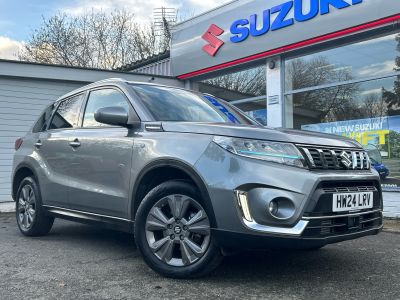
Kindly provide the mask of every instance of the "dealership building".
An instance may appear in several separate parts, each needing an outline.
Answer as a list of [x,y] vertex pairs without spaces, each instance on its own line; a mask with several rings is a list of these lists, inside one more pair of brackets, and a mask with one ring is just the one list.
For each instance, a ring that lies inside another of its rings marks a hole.
[[85,83],[108,77],[120,77],[135,81],[155,82],[184,87],[215,95],[232,103],[265,125],[272,126],[316,131],[347,136],[356,139],[368,150],[374,167],[381,173],[386,217],[400,217],[400,0],[276,0],[262,1],[236,0],[176,25],[173,30],[170,50],[145,60],[127,65],[114,72],[0,61],[0,201],[10,201],[9,191],[12,150],[12,142],[26,130],[47,103],[63,93]]

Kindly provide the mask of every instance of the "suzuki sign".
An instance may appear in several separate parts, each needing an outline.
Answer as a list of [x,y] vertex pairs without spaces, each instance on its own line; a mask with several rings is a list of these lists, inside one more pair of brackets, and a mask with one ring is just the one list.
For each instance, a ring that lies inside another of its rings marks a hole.
[[338,37],[366,29],[396,22],[400,17],[400,9],[399,0],[293,0],[284,2],[280,0],[259,1],[238,0],[177,25],[173,30],[171,53],[173,74],[181,78],[187,78],[218,70],[251,60],[278,54],[295,48],[287,46],[299,44],[299,46],[312,44],[312,40],[318,38],[317,42],[322,41],[321,37]]
[[[318,14],[323,15],[330,13],[331,8],[341,9],[349,7],[349,6],[362,3],[362,0],[355,0],[351,1],[351,4],[343,0],[309,0],[309,9],[305,13],[303,7],[303,0],[296,0],[292,1],[288,1],[263,11],[261,15],[253,14],[247,19],[241,19],[234,21],[230,27],[230,31],[232,35],[229,39],[234,43],[238,43],[247,39],[250,35],[254,37],[260,36],[265,34],[269,31],[275,31],[290,26],[294,25],[295,22],[304,22],[315,18]],[[291,13],[293,13],[294,17],[290,17]]]

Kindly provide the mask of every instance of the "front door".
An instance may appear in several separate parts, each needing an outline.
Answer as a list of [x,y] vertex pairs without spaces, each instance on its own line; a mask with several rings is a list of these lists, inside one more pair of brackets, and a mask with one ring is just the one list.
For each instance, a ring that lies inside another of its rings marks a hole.
[[94,118],[94,114],[97,109],[110,106],[123,106],[128,112],[131,105],[121,91],[111,88],[102,88],[90,92],[86,105],[81,126],[75,130],[73,140],[75,147],[72,156],[74,171],[74,175],[70,193],[70,204],[72,209],[104,215],[124,218],[128,217],[127,207],[128,208],[131,165],[132,161],[133,138],[130,130],[124,127],[118,127],[97,123]]

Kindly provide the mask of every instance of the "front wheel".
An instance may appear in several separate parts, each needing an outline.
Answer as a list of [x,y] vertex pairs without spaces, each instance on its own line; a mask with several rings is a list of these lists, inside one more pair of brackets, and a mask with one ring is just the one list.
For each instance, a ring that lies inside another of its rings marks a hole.
[[211,233],[209,217],[196,188],[190,184],[180,181],[169,181],[159,185],[149,192],[140,205],[136,215],[135,224],[135,239],[138,247],[148,265],[155,271],[167,277],[187,279],[206,275],[216,268],[221,260],[222,256],[220,249],[216,246]]

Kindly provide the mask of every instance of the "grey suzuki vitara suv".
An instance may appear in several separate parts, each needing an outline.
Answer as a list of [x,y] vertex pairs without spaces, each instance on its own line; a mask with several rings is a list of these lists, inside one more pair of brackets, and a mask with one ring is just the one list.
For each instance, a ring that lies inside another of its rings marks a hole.
[[55,217],[70,219],[134,233],[136,243],[146,262],[152,269],[166,276],[178,278],[189,278],[206,274],[216,267],[224,254],[238,248],[259,249],[270,247],[319,248],[327,244],[379,233],[382,227],[382,196],[378,174],[371,169],[368,155],[356,141],[341,137],[294,130],[265,128],[229,103],[212,96],[178,88],[149,84],[129,82],[119,79],[109,79],[80,88],[62,97],[45,110],[29,133],[16,141],[12,180],[12,195],[16,203],[16,217],[20,231],[27,236],[45,235],[50,231]]

